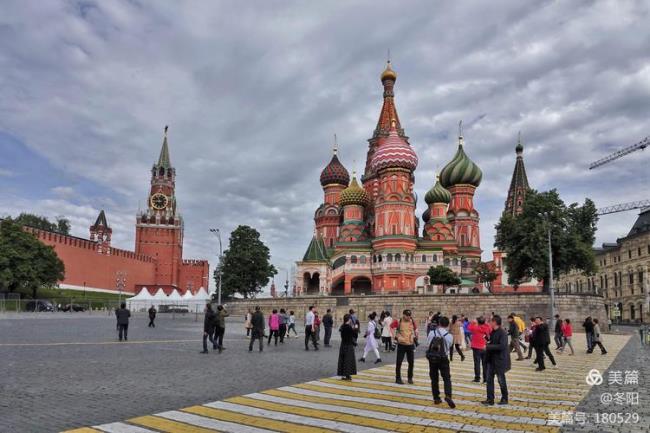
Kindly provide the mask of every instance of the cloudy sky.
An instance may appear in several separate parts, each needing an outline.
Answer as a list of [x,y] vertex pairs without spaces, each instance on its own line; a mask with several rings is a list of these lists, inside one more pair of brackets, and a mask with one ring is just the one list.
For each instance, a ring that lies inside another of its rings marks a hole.
[[[313,232],[313,212],[323,199],[318,176],[330,157],[334,132],[338,135],[341,159],[350,171],[362,169],[367,148],[381,105],[382,90],[379,78],[389,49],[398,78],[395,90],[400,119],[420,160],[416,175],[416,191],[421,199],[433,181],[434,171],[447,163],[455,152],[457,122],[463,118],[467,153],[485,172],[475,203],[481,215],[482,246],[488,259],[512,171],[517,133],[521,129],[530,184],[541,191],[556,187],[567,202],[593,198],[599,206],[648,198],[650,154],[638,152],[592,172],[587,169],[589,162],[650,135],[650,8],[645,1],[522,2],[518,1],[379,2],[375,1],[289,2],[64,1],[30,2],[5,0],[0,17],[0,215],[14,215],[22,211],[70,218],[74,234],[83,237],[101,208],[106,210],[117,248],[133,249],[135,213],[147,197],[150,167],[159,154],[164,124],[168,124],[172,164],[177,168],[177,194],[186,225],[185,257],[214,259],[218,248],[207,229],[218,226],[225,234],[241,223],[259,229],[283,278],[286,268],[302,256]],[[627,233],[637,213],[627,212],[601,218],[597,242],[611,241]],[[418,216],[425,209],[422,200],[418,205]]]

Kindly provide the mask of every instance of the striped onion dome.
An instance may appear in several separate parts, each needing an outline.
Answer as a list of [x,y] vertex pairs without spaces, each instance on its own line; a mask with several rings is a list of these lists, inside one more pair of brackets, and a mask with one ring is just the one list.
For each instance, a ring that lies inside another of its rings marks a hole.
[[440,203],[449,203],[451,200],[451,193],[440,184],[439,178],[437,178],[435,185],[426,193],[424,199],[427,204]]
[[349,173],[339,160],[337,154],[335,152],[329,164],[325,167],[321,173],[320,178],[320,182],[322,186],[333,184],[337,184],[345,186],[349,185],[350,179]]
[[480,185],[482,178],[482,172],[478,166],[468,157],[464,151],[463,144],[462,134],[459,138],[458,150],[453,158],[442,170],[439,177],[441,187],[448,188],[454,185],[463,184],[473,185],[475,188]]
[[375,172],[388,168],[404,168],[413,171],[417,167],[418,159],[416,153],[412,148],[403,138],[398,135],[396,127],[396,121],[393,120],[387,137],[380,139],[377,146],[377,150],[373,156],[371,163],[371,170]]
[[340,195],[339,203],[341,206],[354,205],[367,206],[370,201],[369,197],[365,189],[359,186],[357,182],[356,176],[354,176],[349,186],[342,191]]

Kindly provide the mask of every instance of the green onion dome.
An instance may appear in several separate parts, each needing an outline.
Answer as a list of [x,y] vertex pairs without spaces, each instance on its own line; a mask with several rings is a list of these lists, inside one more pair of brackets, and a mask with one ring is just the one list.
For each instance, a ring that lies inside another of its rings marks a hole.
[[360,186],[357,182],[356,176],[354,176],[349,186],[342,191],[340,195],[339,203],[341,206],[354,205],[367,206],[370,201],[369,197],[365,189]]
[[422,220],[426,223],[429,222],[429,221],[431,217],[431,213],[429,208],[428,208],[423,212],[422,216]]
[[439,178],[437,178],[435,185],[426,193],[424,199],[427,204],[440,203],[449,203],[451,200],[451,193],[440,184]]
[[448,188],[454,185],[463,184],[472,185],[477,188],[480,184],[482,179],[482,172],[478,166],[465,154],[463,147],[463,137],[460,135],[458,149],[454,157],[442,170],[439,177],[440,183],[444,188]]
[[320,182],[323,187],[330,184],[337,184],[347,186],[350,181],[349,173],[339,160],[335,150],[335,152],[329,164],[325,167],[321,173],[320,178]]

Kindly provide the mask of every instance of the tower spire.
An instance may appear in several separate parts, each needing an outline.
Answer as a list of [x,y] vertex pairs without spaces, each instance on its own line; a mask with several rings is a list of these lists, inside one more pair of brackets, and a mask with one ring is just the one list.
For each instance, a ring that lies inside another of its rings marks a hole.
[[334,137],[333,155],[337,155],[338,151],[338,146],[337,135],[335,132]]
[[168,142],[167,137],[168,127],[167,124],[164,128],[164,137],[162,146],[158,162],[158,167],[163,167],[168,168],[171,166],[169,153]]
[[517,156],[509,189],[505,205],[505,212],[514,216],[518,215],[523,211],[523,207],[529,186],[523,158],[523,145],[521,141],[521,132],[519,132],[516,148],[516,152]]
[[458,132],[458,140],[459,146],[463,146],[464,144],[462,121],[462,120],[459,121]]

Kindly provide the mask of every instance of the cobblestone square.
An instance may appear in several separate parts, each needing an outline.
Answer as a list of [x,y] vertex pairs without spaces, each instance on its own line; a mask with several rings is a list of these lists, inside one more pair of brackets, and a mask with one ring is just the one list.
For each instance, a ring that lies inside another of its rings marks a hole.
[[[46,314],[34,316],[11,316],[0,320],[0,357],[4,360],[0,374],[0,432],[53,432],[67,430],[82,432],[102,432],[311,431],[415,431],[438,432],[461,431],[484,432],[520,431],[557,432],[551,412],[586,413],[611,412],[616,409],[599,403],[602,392],[618,392],[607,381],[607,371],[639,369],[640,383],[625,391],[639,391],[639,406],[621,408],[617,411],[640,413],[640,422],[615,427],[620,432],[648,431],[648,396],[644,382],[647,371],[647,351],[641,347],[637,335],[606,335],[608,355],[585,354],[582,335],[575,338],[576,356],[558,355],[559,366],[536,374],[528,361],[514,362],[508,378],[512,398],[508,407],[483,407],[484,385],[472,383],[471,353],[463,363],[456,357],[451,367],[456,409],[432,405],[428,369],[421,346],[416,360],[415,385],[394,384],[394,354],[382,354],[385,364],[359,363],[360,373],[348,384],[335,377],[338,340],[333,347],[305,353],[301,337],[249,354],[240,317],[229,320],[224,352],[200,355],[201,318],[160,315],[156,329],[146,328],[146,317],[137,317],[131,322],[129,343],[116,343],[113,318],[106,315]],[[590,388],[584,379],[593,367],[603,373],[604,384]],[[561,431],[606,431],[591,422],[584,425],[565,425]]]

